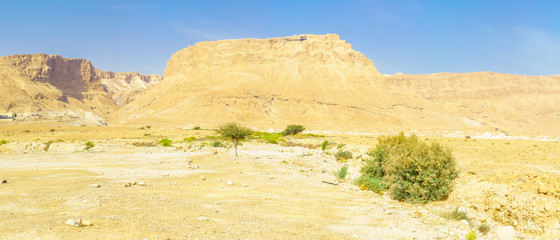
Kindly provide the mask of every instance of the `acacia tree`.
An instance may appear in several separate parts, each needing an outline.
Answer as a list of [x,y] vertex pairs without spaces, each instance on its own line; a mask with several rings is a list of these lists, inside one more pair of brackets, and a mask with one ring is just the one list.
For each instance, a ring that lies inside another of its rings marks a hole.
[[228,140],[232,141],[233,144],[235,149],[235,155],[237,158],[237,147],[239,144],[239,142],[245,139],[252,134],[252,131],[248,128],[242,126],[236,123],[230,122],[232,123],[227,123],[219,127],[216,131],[219,134],[224,138]]

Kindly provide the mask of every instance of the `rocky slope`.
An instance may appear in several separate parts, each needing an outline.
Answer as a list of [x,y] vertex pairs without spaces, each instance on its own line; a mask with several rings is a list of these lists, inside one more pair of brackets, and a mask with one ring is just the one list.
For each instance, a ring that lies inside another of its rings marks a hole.
[[[354,131],[363,129],[370,130],[373,125],[408,124],[414,128],[414,123],[404,119],[399,119],[392,114],[380,110],[402,103],[406,106],[413,106],[409,99],[401,100],[382,90],[383,77],[376,69],[373,62],[360,53],[353,50],[352,46],[333,34],[321,36],[315,35],[305,35],[305,40],[297,41],[301,37],[287,38],[227,40],[212,42],[201,42],[175,53],[168,62],[162,83],[150,89],[135,101],[121,109],[113,119],[112,123],[142,123],[146,121],[162,124],[170,124],[180,126],[191,124],[213,127],[217,124],[228,121],[237,121],[259,128],[281,128],[290,123],[300,123],[306,125],[309,129]],[[414,106],[408,110],[416,115],[421,111]],[[429,102],[419,99],[415,103],[423,104],[428,108]]]
[[493,73],[409,75],[382,76],[372,62],[335,34],[324,35],[306,35],[283,38],[228,40],[198,43],[175,53],[168,62],[162,83],[150,89],[135,101],[119,110],[112,119],[112,123],[142,124],[147,121],[156,124],[179,126],[198,125],[210,128],[227,121],[236,121],[259,129],[280,128],[292,123],[304,124],[309,130],[383,133],[399,131],[417,131],[433,134],[479,135],[504,136],[508,134],[537,135],[559,135],[560,131],[553,123],[560,120],[559,110],[554,106],[560,99],[560,82],[558,76],[544,77],[534,77]]
[[118,109],[120,105],[129,101],[134,98],[142,91],[159,80],[158,76],[146,76],[135,73],[118,73],[104,72],[94,68],[90,61],[83,59],[70,59],[55,55],[37,54],[27,54],[0,57],[0,112],[11,112],[19,114],[19,119],[30,118],[41,118],[65,120],[80,124],[106,125],[105,118]]
[[96,73],[101,83],[117,105],[121,107],[127,104],[138,97],[142,93],[153,85],[158,83],[164,78],[158,74],[140,74],[136,72],[124,72],[116,73],[108,71],[102,71],[96,68]]
[[473,73],[441,73],[421,75],[411,75],[399,74],[386,77],[386,90],[393,94],[403,96],[419,96],[437,105],[441,112],[453,116],[460,116],[462,125],[499,132],[504,135],[514,134],[529,135],[560,135],[560,127],[557,123],[560,119],[560,75],[554,76],[531,76],[495,73],[489,72],[477,72]]

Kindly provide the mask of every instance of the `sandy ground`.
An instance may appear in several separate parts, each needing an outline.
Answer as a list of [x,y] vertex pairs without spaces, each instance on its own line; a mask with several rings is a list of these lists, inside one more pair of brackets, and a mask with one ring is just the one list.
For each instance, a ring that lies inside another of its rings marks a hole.
[[[490,224],[492,231],[486,235],[479,235],[479,239],[496,239],[495,230],[504,225],[513,225],[510,220],[516,216],[520,221],[516,228],[519,239],[552,239],[559,234],[560,198],[551,192],[539,193],[539,183],[547,179],[552,187],[560,175],[560,142],[490,140],[471,140],[452,138],[426,138],[425,141],[437,141],[453,149],[461,172],[450,200],[423,205],[414,205],[398,202],[371,192],[358,190],[350,181],[357,176],[362,162],[360,156],[377,141],[371,136],[349,136],[339,135],[327,137],[288,139],[292,141],[319,143],[326,139],[348,144],[345,149],[352,151],[357,158],[347,163],[350,167],[347,179],[338,185],[325,184],[321,181],[335,182],[334,172],[344,165],[332,158],[333,149],[327,152],[299,147],[285,147],[257,142],[247,142],[239,148],[240,157],[233,157],[233,149],[194,146],[186,148],[134,147],[129,142],[144,142],[153,140],[142,131],[129,133],[117,132],[105,135],[102,130],[78,128],[72,131],[51,131],[47,128],[26,133],[3,132],[9,141],[22,141],[56,139],[79,143],[91,138],[97,143],[94,148],[83,152],[0,153],[0,178],[8,181],[0,186],[0,239],[276,239],[461,239],[483,219]],[[439,217],[436,210],[465,207],[472,219],[473,226]],[[64,224],[70,217],[91,221],[93,226],[75,227]],[[183,129],[168,134],[177,141],[185,137]],[[124,183],[145,182],[146,186],[134,185],[124,188]],[[208,132],[197,132],[193,134],[204,136]],[[507,205],[521,203],[510,209]],[[524,197],[511,200],[511,196]],[[153,129],[152,136],[159,133]],[[91,184],[100,184],[98,189]]]
[[[1,186],[0,215],[4,223],[0,227],[0,238],[7,239],[205,239],[422,239],[447,238],[464,230],[454,222],[437,217],[422,208],[393,201],[373,193],[358,190],[348,182],[337,185],[324,184],[321,180],[334,181],[332,173],[315,173],[302,171],[300,165],[293,163],[305,159],[274,145],[261,146],[248,144],[240,152],[240,157],[236,158],[224,149],[210,149],[193,152],[147,153],[143,150],[117,153],[78,153],[2,155],[0,175],[9,181]],[[65,221],[70,218],[79,218],[92,221],[93,225],[79,228],[66,225]],[[125,182],[145,182],[147,186],[124,187]],[[441,229],[452,229],[452,233],[441,233]],[[97,183],[102,186],[96,189],[90,185]]]

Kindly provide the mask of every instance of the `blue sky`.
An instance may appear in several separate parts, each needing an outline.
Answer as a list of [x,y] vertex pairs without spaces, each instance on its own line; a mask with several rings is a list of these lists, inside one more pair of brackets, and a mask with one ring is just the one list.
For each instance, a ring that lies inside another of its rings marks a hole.
[[0,0],[0,56],[29,53],[44,53],[91,60],[96,68],[109,71],[136,71],[142,73],[163,73],[167,62],[173,53],[197,42],[222,39],[279,37],[305,33],[314,34],[336,33],[373,61],[381,73],[390,74],[400,72],[414,74],[441,72],[462,72],[489,71],[505,73],[533,75],[560,75],[560,1],[473,0],[421,1],[360,1],[356,0],[278,1],[265,0],[255,1],[155,1],[131,0],[47,1]]

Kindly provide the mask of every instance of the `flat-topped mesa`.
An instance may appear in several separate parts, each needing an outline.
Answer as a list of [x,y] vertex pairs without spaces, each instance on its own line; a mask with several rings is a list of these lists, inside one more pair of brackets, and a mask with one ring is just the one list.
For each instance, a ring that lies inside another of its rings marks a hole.
[[353,50],[352,45],[342,40],[336,34],[320,35],[306,35],[265,39],[246,39],[214,41],[197,43],[179,51],[170,58],[162,82],[151,88],[137,99],[118,111],[111,120],[116,123],[145,120],[155,122],[174,124],[184,124],[185,122],[206,123],[208,127],[223,121],[241,121],[255,126],[278,127],[290,122],[318,124],[325,128],[335,123],[342,124],[346,121],[361,121],[365,118],[377,118],[366,111],[372,106],[381,106],[387,104],[388,98],[379,91],[378,83],[383,83],[383,77],[377,70],[373,62],[357,51]]
[[[181,50],[174,54],[168,62],[163,79],[183,78],[193,72],[207,72],[211,75],[220,74],[219,72],[226,69],[237,72],[245,72],[265,77],[268,82],[277,80],[284,81],[294,78],[294,75],[299,75],[303,81],[323,78],[332,79],[332,77],[321,75],[331,75],[336,72],[343,75],[337,76],[340,80],[355,82],[361,82],[365,84],[372,79],[382,77],[375,67],[373,62],[357,51],[353,50],[352,45],[343,40],[336,34],[318,35],[307,34],[291,37],[283,37],[267,39],[243,39],[200,42]],[[213,77],[205,79],[204,83],[191,82],[195,87],[214,82],[220,78]],[[239,75],[230,77],[227,81],[245,80],[252,77]]]

